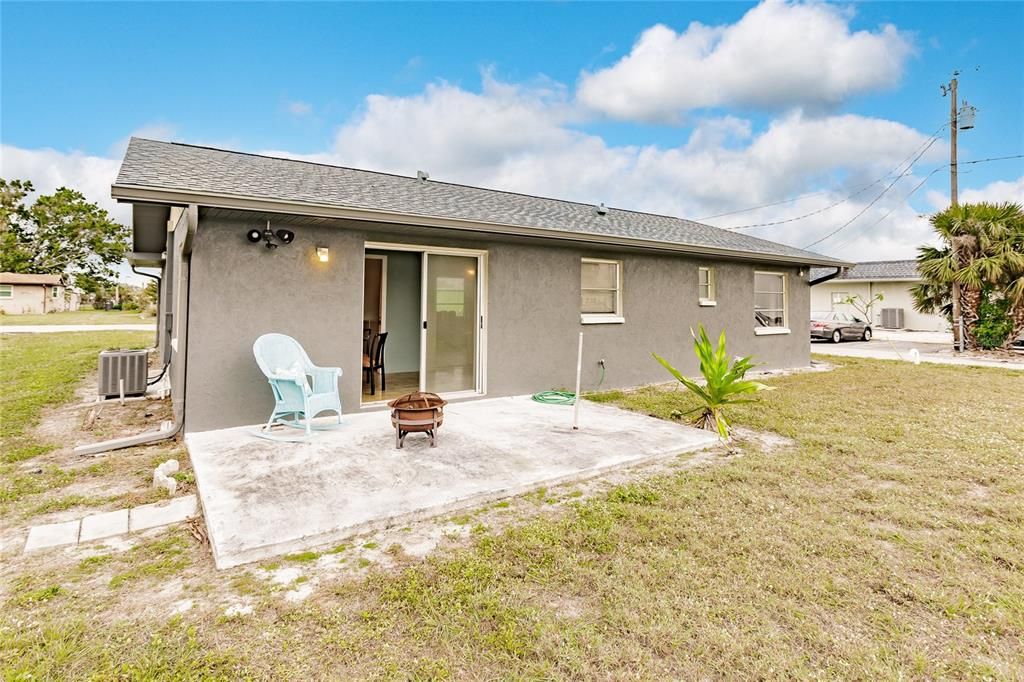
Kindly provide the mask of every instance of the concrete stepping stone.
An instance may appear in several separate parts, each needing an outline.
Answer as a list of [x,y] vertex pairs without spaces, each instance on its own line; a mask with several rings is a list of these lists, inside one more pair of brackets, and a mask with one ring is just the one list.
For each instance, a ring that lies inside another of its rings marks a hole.
[[197,499],[194,494],[175,498],[166,502],[154,503],[132,508],[129,513],[129,532],[136,532],[183,521],[198,512]]
[[41,549],[82,543],[150,529],[181,522],[198,513],[198,498],[194,494],[176,498],[163,502],[96,514],[72,521],[36,526],[30,528],[24,551],[26,553]]
[[119,535],[127,534],[129,529],[129,509],[122,509],[114,511],[88,516],[82,519],[81,531],[78,542],[84,542]]
[[77,520],[31,527],[25,546],[25,553],[41,549],[66,545],[73,545],[78,542],[81,520]]

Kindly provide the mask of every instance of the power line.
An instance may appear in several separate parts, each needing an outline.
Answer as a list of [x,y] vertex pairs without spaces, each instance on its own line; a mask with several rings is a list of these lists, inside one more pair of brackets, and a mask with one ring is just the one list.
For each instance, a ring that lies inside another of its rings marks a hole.
[[959,162],[958,166],[959,165],[967,165],[985,162],[1024,158],[1024,154],[1017,154],[1019,155],[1014,155],[998,157],[994,157],[983,159],[974,160],[965,162]]
[[[732,230],[747,229],[791,222],[815,215],[835,207],[861,194],[871,187],[884,181],[905,165],[908,160],[916,155],[922,146],[930,147],[934,142],[939,134],[949,123],[947,122],[938,127],[922,144],[917,147],[894,168],[881,177],[868,184],[861,187],[843,199],[830,205],[807,214],[779,221],[757,224],[735,226],[721,229]],[[800,195],[793,198],[759,205],[704,217],[696,219],[699,221],[703,221],[726,216],[749,212],[763,208],[790,203],[803,199],[828,193],[833,190],[823,190],[818,192]]]
[[851,224],[862,215],[876,203],[903,177],[910,174],[910,170],[917,161],[934,143],[939,138],[933,138],[931,142],[911,161],[906,170],[891,183],[860,211],[845,223],[831,232],[819,239],[802,248],[808,248],[828,239],[844,229]]
[[[804,247],[809,248],[828,239],[844,229],[864,213],[901,178],[909,175],[909,170],[898,178],[881,194],[861,211],[843,225],[821,238]],[[915,193],[936,173],[947,168],[953,164],[944,164],[933,169],[904,198],[900,203],[907,200]],[[958,165],[967,165],[995,161],[1024,158],[1024,154],[1006,156],[981,159],[958,163]],[[899,208],[899,204],[865,229],[865,231],[871,230]],[[852,239],[848,239],[838,246],[846,246]]]
[[[763,204],[751,207],[703,217],[696,219],[699,223],[711,219],[749,212],[763,208],[790,203],[803,199],[828,193],[833,190],[823,190],[811,193],[799,195],[789,199]],[[867,186],[872,186],[880,181],[876,180]],[[734,228],[723,228],[726,229],[736,229]]]
[[[946,166],[941,166],[934,169],[929,173],[907,194],[901,199],[899,203],[870,225],[862,230],[861,235],[865,234],[882,222],[898,209],[905,202],[912,196],[936,173],[946,168]],[[846,246],[852,242],[858,235],[852,235],[842,242],[832,248],[838,249]]]

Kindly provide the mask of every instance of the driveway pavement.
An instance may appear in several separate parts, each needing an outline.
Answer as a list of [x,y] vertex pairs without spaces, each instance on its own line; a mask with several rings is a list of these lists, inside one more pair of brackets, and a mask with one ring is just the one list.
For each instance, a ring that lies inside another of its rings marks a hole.
[[0,325],[0,333],[50,333],[73,332],[112,331],[155,331],[157,327],[153,324],[101,324],[91,325],[84,324],[80,325]]
[[939,332],[911,332],[899,330],[876,330],[874,338],[869,342],[858,341],[835,344],[825,341],[812,341],[811,350],[814,354],[850,357],[857,357],[908,361],[912,360],[913,350],[917,351],[921,362],[967,366],[977,366],[1024,370],[1024,353],[1015,358],[973,357],[969,355],[960,356],[953,351],[952,334]]

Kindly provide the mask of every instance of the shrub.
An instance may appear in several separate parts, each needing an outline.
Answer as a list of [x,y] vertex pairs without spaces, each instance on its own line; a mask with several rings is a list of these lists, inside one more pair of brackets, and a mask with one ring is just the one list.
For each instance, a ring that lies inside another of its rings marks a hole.
[[997,348],[1003,345],[1013,328],[1013,321],[1009,314],[1009,302],[1005,299],[997,300],[983,299],[978,308],[978,318],[974,329],[975,337],[979,346],[985,349]]
[[694,425],[704,429],[717,431],[721,439],[727,440],[729,436],[729,424],[725,415],[725,408],[731,404],[754,402],[747,395],[772,388],[758,382],[745,380],[744,375],[754,366],[750,357],[736,358],[730,365],[730,359],[726,351],[726,336],[724,330],[720,335],[717,347],[711,342],[702,324],[699,328],[699,336],[691,331],[694,341],[694,351],[700,361],[700,369],[705,381],[704,387],[687,378],[665,360],[656,354],[651,353],[657,361],[703,403],[690,412],[701,411],[693,421]]

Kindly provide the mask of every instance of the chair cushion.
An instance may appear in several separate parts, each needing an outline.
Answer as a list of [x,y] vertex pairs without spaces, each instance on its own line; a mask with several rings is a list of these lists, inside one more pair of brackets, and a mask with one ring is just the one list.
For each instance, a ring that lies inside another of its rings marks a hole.
[[297,361],[287,368],[279,368],[275,369],[273,378],[279,378],[299,381],[302,386],[304,393],[308,396],[312,394],[312,389],[309,383],[309,380],[302,366]]

